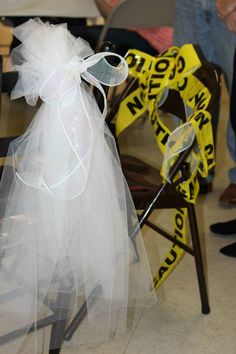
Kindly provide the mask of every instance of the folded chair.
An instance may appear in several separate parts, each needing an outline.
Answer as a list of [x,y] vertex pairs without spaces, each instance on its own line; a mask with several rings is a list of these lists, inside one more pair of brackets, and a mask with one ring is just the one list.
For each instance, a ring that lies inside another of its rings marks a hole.
[[[126,178],[137,210],[142,211],[139,215],[140,227],[146,225],[158,234],[164,237],[194,257],[201,302],[201,310],[203,314],[208,314],[210,310],[208,298],[206,280],[200,243],[196,213],[194,203],[188,202],[178,188],[181,182],[187,181],[191,174],[188,157],[198,146],[196,137],[187,149],[179,153],[177,158],[171,168],[169,179],[169,183],[164,183],[160,171],[141,159],[134,156],[122,154],[120,156],[123,172]],[[187,216],[190,228],[189,239],[191,240],[190,244],[184,243],[173,235],[151,221],[150,217],[155,209],[178,209],[181,208],[187,210]],[[214,68],[209,63],[204,63],[194,74],[208,89],[211,94],[211,98],[207,108],[209,112],[213,111],[220,97],[221,87],[220,79]],[[186,121],[186,107],[179,93],[175,90],[170,89],[167,97],[164,103],[159,107],[163,112],[167,112],[177,117],[184,122]],[[114,118],[119,110],[121,102],[132,92],[132,88],[137,84],[138,79],[132,79],[123,93],[117,100],[107,117],[107,123],[114,132]],[[135,240],[135,229],[131,238]]]

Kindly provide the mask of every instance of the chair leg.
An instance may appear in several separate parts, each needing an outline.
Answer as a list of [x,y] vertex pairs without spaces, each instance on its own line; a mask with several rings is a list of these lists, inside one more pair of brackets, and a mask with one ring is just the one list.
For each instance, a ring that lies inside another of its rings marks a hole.
[[[55,348],[49,350],[49,354],[59,354],[61,350],[63,343],[64,339],[64,335],[67,321],[66,319],[64,320],[58,321],[52,324],[51,334],[50,347]],[[56,349],[55,347],[56,345]]]
[[53,349],[49,351],[49,354],[60,354],[61,348],[57,349]]
[[87,308],[91,306],[95,300],[97,294],[98,295],[101,291],[101,286],[99,285],[97,285],[93,290],[90,295],[87,299],[83,304],[71,322],[67,328],[64,335],[64,340],[68,341],[71,340],[72,337],[79,326],[80,325],[87,314]]
[[77,313],[68,327],[64,334],[64,340],[68,341],[70,340],[77,329],[87,314],[87,304],[88,303],[84,302],[80,309]]
[[202,309],[202,313],[205,314],[209,314],[210,310],[210,308],[208,298],[206,282],[203,264],[202,254],[201,251],[197,221],[195,209],[194,204],[193,206],[192,204],[188,206],[188,212],[190,227],[191,234],[194,254],[196,270],[197,272],[198,282],[200,294]]
[[50,347],[49,354],[59,354],[61,350],[63,344],[65,331],[66,330],[67,318],[68,310],[69,306],[68,305],[71,299],[71,294],[58,293],[57,298],[56,306],[58,306],[58,310],[56,309],[55,308],[56,314],[59,318],[59,320],[54,322],[53,323],[51,328]]

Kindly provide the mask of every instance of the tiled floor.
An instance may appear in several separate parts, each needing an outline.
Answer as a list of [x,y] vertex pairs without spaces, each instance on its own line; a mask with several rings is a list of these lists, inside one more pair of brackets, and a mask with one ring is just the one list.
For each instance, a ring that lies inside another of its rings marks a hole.
[[[65,346],[61,354],[177,354],[236,354],[236,259],[223,256],[219,252],[219,248],[231,242],[236,241],[236,235],[222,237],[213,235],[209,230],[209,225],[214,222],[228,220],[236,216],[236,208],[223,208],[219,206],[218,201],[219,196],[228,184],[227,169],[233,164],[228,154],[225,142],[225,135],[227,115],[228,97],[224,90],[222,100],[220,127],[218,131],[217,166],[213,192],[208,195],[199,197],[197,206],[198,220],[207,273],[211,312],[208,316],[201,314],[199,295],[196,278],[194,263],[191,256],[186,255],[159,291],[159,303],[153,308],[147,309],[143,314],[134,332],[128,334],[114,341],[97,346],[79,346],[69,350]],[[2,116],[0,122],[0,131],[2,136],[16,134],[23,131],[33,116],[35,109],[27,106],[22,99],[11,103],[8,96],[3,96]],[[155,165],[158,158],[156,154],[156,148],[154,140],[150,140],[149,129],[145,124],[140,130],[140,125],[136,125],[130,134],[122,137],[122,149],[142,156]],[[145,239],[154,239],[158,246],[157,265],[167,249],[167,242],[161,238],[157,238],[150,230],[144,230]],[[163,211],[155,214],[154,218],[167,227],[170,226],[169,212]]]

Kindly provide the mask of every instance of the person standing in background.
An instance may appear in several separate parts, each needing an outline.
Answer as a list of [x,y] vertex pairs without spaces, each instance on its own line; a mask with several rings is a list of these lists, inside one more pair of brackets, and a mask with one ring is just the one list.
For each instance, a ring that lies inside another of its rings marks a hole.
[[[145,52],[149,54],[154,56],[159,53],[160,48],[153,47],[148,41],[135,31],[130,31],[126,29],[122,28],[110,28],[107,33],[106,40],[111,42],[115,46],[117,53],[123,56],[127,53],[129,49],[134,48]],[[103,28],[103,25],[93,25],[89,26],[77,26],[70,28],[71,33],[76,37],[80,37],[87,41],[90,45],[93,50],[97,49],[96,48],[99,37]],[[106,19],[116,4],[104,0],[94,0],[95,3],[102,17]],[[173,42],[173,35],[171,35],[171,46]]]
[[[220,16],[222,20],[224,20],[227,26],[228,30],[236,35],[236,0],[216,0],[216,5]],[[231,94],[230,107],[230,111],[231,123],[236,137],[236,48],[235,46],[234,59],[234,64],[233,68],[234,68],[232,89]],[[235,219],[225,222],[216,223],[211,225],[210,228],[211,231],[217,234],[226,235],[236,234],[236,219]],[[236,257],[236,241],[220,249],[221,253],[227,256]],[[236,206],[236,200],[235,202],[235,208]]]
[[[126,34],[131,41],[135,33],[141,42],[145,41],[155,50],[155,54],[163,52],[167,49],[173,45],[173,27],[151,27],[149,28],[130,28],[129,30],[125,30]],[[106,19],[109,15],[113,8],[122,1],[126,0],[94,0],[102,16]],[[122,42],[123,38],[120,38],[121,43]],[[139,49],[136,45],[135,49]]]
[[[110,28],[107,33],[106,40],[111,42],[115,46],[117,53],[123,56],[127,53],[129,49],[136,49],[147,53],[154,56],[164,51],[173,45],[173,27],[159,27],[157,28],[133,28],[128,29],[122,28]],[[69,29],[74,36],[80,37],[86,40],[94,50],[95,50],[103,25],[93,25],[91,26],[78,26]],[[107,18],[114,7],[123,0],[94,0],[95,3],[102,17]]]
[[[234,50],[236,43],[236,38],[235,34],[229,31],[226,24],[219,15],[218,11],[216,7],[215,0],[176,0],[175,10],[174,31],[174,44],[180,46],[186,43],[192,43],[198,46],[202,53],[204,58],[215,66],[219,72],[223,72],[225,80],[229,93],[231,93],[233,73],[233,64]],[[219,199],[220,204],[231,205],[236,203],[236,140],[230,120],[227,131],[227,142],[230,154],[235,164],[229,171],[229,176],[230,184],[223,192]],[[212,191],[213,174],[213,170],[206,180],[201,181],[200,192],[205,193]],[[216,142],[216,136],[219,114],[219,108],[218,106],[213,114],[212,122],[214,138]]]

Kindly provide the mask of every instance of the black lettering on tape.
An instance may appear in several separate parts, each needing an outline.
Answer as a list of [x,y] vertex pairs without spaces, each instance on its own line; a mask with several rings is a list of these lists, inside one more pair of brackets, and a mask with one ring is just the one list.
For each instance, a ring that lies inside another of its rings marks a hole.
[[190,102],[194,97],[194,100],[195,104],[194,105],[196,109],[200,110],[206,108],[206,97],[204,92],[198,92],[191,100],[190,98]]
[[161,125],[157,123],[157,126],[155,132],[156,137],[158,137],[160,133],[166,133],[165,129],[162,127],[161,126]]
[[187,87],[188,80],[189,79],[185,78],[182,80],[178,81],[177,85],[179,90],[181,91],[185,90],[186,86]]
[[153,95],[148,95],[148,99],[151,100],[155,100],[157,96],[156,94],[151,94]]
[[159,270],[159,278],[161,279],[163,275],[166,271],[168,271],[169,268],[164,266],[161,266]]
[[161,87],[160,86],[160,83],[158,82],[156,82],[152,80],[150,80],[149,85],[149,91],[148,92],[150,93],[152,89],[157,88]]
[[208,161],[207,162],[208,166],[213,167],[214,163],[214,159],[210,158],[206,160]]
[[155,74],[151,75],[151,79],[161,79],[165,77],[165,73],[163,74]]
[[169,78],[169,80],[173,80],[176,74],[176,65],[174,65],[173,69],[171,71]]
[[125,58],[129,68],[132,68],[136,66],[137,64],[136,72],[141,72],[145,63],[145,58],[141,57],[140,56],[138,60],[137,57],[135,53],[129,53]]
[[129,101],[127,104],[127,108],[128,108],[132,115],[135,115],[137,111],[142,109],[143,107],[143,103],[138,96],[136,96],[133,98],[133,102]]
[[151,114],[150,112],[150,120],[152,125],[154,125],[157,120],[157,117],[156,110],[155,108],[152,112]]
[[[168,131],[167,133],[165,129],[166,128],[163,128],[157,121],[156,123],[156,127],[155,134],[159,142],[160,143],[164,146],[166,145],[169,135]],[[163,133],[164,135],[161,140],[160,136],[159,138],[159,134],[160,134]]]
[[205,146],[205,150],[209,156],[210,155],[213,154],[214,150],[213,144],[209,144]]
[[185,61],[183,57],[181,56],[179,56],[177,64],[177,69],[178,73],[182,73],[185,67]]
[[175,223],[179,230],[182,230],[184,225],[184,221],[183,217],[180,213],[176,213],[175,218]]
[[169,134],[166,132],[165,136],[162,138],[161,142],[163,146],[165,146],[169,137]]
[[135,66],[137,61],[136,59],[136,55],[134,53],[130,53],[125,57],[127,58],[125,58],[129,68],[131,68]]
[[195,118],[195,119],[199,124],[199,129],[201,130],[203,126],[207,124],[208,122],[209,124],[209,118],[204,115],[204,113],[200,112]]
[[192,201],[194,197],[194,189],[195,191],[193,183],[191,181],[189,184],[189,196]]
[[137,68],[136,69],[137,72],[142,72],[143,67],[145,63],[145,59],[141,57],[140,59],[140,63],[139,61]]
[[174,234],[175,232],[175,237],[178,238],[183,238],[183,236],[181,232],[176,228],[175,227],[175,231]]
[[209,144],[205,146],[205,150],[207,157],[207,162],[208,166],[213,166],[214,162],[214,148],[213,144]]
[[[177,253],[173,250],[175,249],[171,249],[170,254],[166,259],[167,260],[165,260],[168,265],[174,264],[173,263],[176,261],[177,257]],[[172,258],[169,258],[171,254]]]
[[158,72],[165,72],[168,68],[170,64],[170,61],[168,59],[162,58],[164,59],[157,60],[156,64],[155,65],[155,71]]
[[157,277],[154,277],[153,280],[153,287],[156,288],[159,281]]

